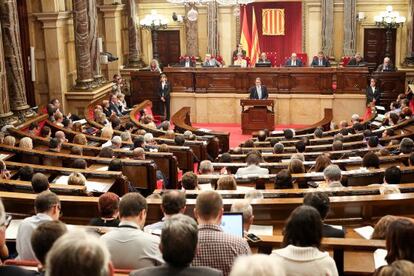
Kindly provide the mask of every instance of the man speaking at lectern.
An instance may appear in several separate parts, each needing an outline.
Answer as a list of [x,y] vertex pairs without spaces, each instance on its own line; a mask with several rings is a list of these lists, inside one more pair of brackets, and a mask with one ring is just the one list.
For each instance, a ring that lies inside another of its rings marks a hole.
[[261,100],[262,99],[264,100],[268,98],[268,95],[267,88],[261,84],[261,79],[258,77],[255,82],[255,86],[251,87],[249,90],[250,95],[250,99],[257,99]]

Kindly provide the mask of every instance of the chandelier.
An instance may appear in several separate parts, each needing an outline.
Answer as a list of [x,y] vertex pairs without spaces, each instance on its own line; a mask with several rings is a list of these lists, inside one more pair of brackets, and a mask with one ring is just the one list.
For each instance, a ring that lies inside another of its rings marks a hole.
[[210,2],[214,2],[214,0],[167,0],[167,2],[175,4],[182,4],[186,5],[195,4],[206,4]]
[[157,13],[157,11],[153,10],[152,10],[150,14],[146,15],[141,21],[140,19],[140,27],[144,29],[147,29],[151,31],[163,29],[166,29],[168,25],[168,20],[162,16]]
[[246,5],[254,2],[254,0],[216,0],[217,3],[221,5]]
[[393,7],[390,5],[386,7],[386,11],[381,12],[380,14],[374,17],[374,20],[377,26],[383,26],[387,28],[397,28],[403,25],[403,24],[406,20],[405,16],[400,16],[398,12],[394,11],[393,12]]

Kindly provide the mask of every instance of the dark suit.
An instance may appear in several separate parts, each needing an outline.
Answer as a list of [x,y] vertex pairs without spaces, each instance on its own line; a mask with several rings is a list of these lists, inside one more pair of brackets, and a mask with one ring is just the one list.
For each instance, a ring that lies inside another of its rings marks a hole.
[[265,86],[261,85],[261,91],[262,93],[261,98],[259,98],[258,93],[256,87],[256,86],[251,87],[249,90],[250,95],[250,99],[267,99],[268,98],[268,94],[267,89]]
[[293,62],[291,58],[290,58],[285,62],[285,66],[289,66],[302,67],[303,65],[302,61],[300,59],[296,59],[296,65],[291,64],[293,63]]
[[380,105],[381,91],[379,87],[376,87],[375,90],[375,94],[374,94],[371,86],[368,86],[366,89],[366,103],[367,105],[373,101],[375,98],[375,105]]
[[194,267],[190,266],[179,268],[173,267],[167,264],[162,266],[146,268],[138,270],[132,271],[129,276],[195,276],[193,275],[202,276],[222,276],[223,274],[221,271],[207,267]]
[[347,66],[365,66],[367,65],[365,61],[363,60],[362,60],[358,62],[357,61],[355,58],[353,58],[348,62]]
[[[189,63],[189,67],[195,67],[196,65],[196,63],[192,60],[190,58]],[[181,66],[185,67],[186,65],[186,60],[182,60],[180,63]]]
[[387,68],[385,68],[384,64],[380,64],[377,68],[376,72],[393,72],[397,71],[396,67],[392,64],[389,64]]
[[323,230],[322,228],[323,236],[324,237],[340,238],[344,238],[345,236],[345,232],[344,230],[340,230],[335,228],[330,225],[326,224],[323,224]]
[[15,266],[11,266],[3,265],[5,266],[0,266],[0,276],[27,276],[44,275],[44,273],[40,273],[34,270],[27,270],[21,267]]
[[322,65],[319,65],[319,60],[318,58],[314,58],[311,64],[311,66],[318,67],[318,66],[321,67],[329,67],[331,66],[329,60],[325,58],[322,59]]
[[103,112],[106,116],[108,119],[110,117],[112,113],[110,107],[108,108],[103,107]]
[[[233,52],[233,58],[236,58],[239,52],[240,51],[236,50]],[[241,50],[243,51],[241,52],[243,56],[244,59],[246,56],[246,51],[245,50]]]
[[111,102],[110,103],[109,110],[114,112],[115,114],[115,115],[119,116],[123,116],[123,115],[121,111],[117,105]]
[[164,109],[165,107],[166,120],[170,120],[170,98],[171,86],[169,82],[167,81],[165,86],[164,87],[163,89],[162,84],[162,83],[159,84],[158,95],[160,98],[164,96],[165,102],[161,102],[161,114],[164,114]]

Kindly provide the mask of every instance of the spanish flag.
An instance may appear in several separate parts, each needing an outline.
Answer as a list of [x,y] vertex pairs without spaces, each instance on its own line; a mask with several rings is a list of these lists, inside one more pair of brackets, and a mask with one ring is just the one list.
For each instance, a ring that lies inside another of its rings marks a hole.
[[250,52],[251,40],[250,33],[248,25],[247,14],[246,7],[244,7],[243,18],[241,34],[240,40],[240,44],[244,45],[243,46],[243,48],[246,52],[246,56],[249,57],[250,57]]
[[252,43],[250,53],[251,63],[250,61],[251,66],[254,66],[260,55],[261,49],[260,51],[259,38],[258,29],[257,27],[255,11],[254,7],[253,6],[252,15]]

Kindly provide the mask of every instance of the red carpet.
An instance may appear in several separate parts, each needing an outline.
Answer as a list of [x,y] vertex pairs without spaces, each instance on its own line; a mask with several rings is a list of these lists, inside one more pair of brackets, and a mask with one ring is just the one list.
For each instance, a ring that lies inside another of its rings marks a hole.
[[[251,137],[251,135],[243,135],[242,132],[240,124],[232,124],[217,123],[213,124],[193,124],[194,127],[199,128],[212,129],[210,130],[223,131],[230,132],[230,147],[236,147],[240,145],[243,142]],[[306,127],[306,125],[276,125],[274,130],[282,130],[286,128],[293,128],[293,129]]]

